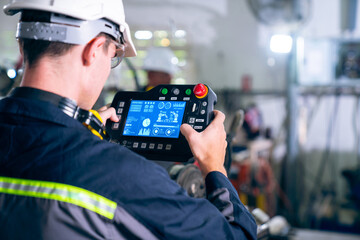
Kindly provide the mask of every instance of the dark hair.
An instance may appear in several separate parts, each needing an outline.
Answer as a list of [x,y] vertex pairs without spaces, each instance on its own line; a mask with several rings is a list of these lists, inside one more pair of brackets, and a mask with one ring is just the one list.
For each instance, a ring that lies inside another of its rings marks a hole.
[[[24,57],[24,62],[28,64],[30,68],[38,63],[36,62],[45,55],[53,57],[58,57],[66,54],[69,50],[75,46],[75,44],[71,44],[59,42],[52,42],[44,40],[37,40],[31,39],[19,38],[20,47],[22,48]],[[34,10],[24,10],[21,15],[20,21],[27,22],[50,22],[51,13],[47,12],[40,11]],[[111,36],[110,36],[101,32],[98,36],[102,35],[106,37],[106,42],[104,45],[104,51],[107,51],[108,47],[110,43]]]

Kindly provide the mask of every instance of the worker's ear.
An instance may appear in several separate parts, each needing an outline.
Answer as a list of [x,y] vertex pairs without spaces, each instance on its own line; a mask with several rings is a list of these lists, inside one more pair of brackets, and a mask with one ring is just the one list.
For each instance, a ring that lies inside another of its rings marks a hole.
[[100,51],[103,52],[103,47],[106,41],[106,38],[103,36],[98,36],[100,37],[96,37],[89,42],[85,47],[83,51],[82,57],[83,63],[85,66],[89,66],[94,62],[96,58],[100,53]]

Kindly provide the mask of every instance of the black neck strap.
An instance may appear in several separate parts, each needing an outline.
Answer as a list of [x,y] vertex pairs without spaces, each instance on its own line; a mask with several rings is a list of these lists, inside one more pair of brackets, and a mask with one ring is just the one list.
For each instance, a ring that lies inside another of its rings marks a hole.
[[10,96],[19,98],[23,98],[44,101],[49,102],[56,106],[64,112],[64,113],[73,118],[76,118],[75,114],[77,111],[78,107],[75,101],[68,98],[63,97],[54,93],[49,92],[42,90],[34,88],[26,87],[18,87],[13,90],[10,94]]
[[56,106],[60,109],[66,114],[70,117],[75,119],[79,121],[97,132],[101,137],[105,139],[109,139],[109,138],[105,131],[105,127],[101,120],[96,117],[92,112],[79,108],[74,100],[69,99],[53,93],[38,89],[34,88],[26,87],[18,87],[11,92],[9,96],[28,99],[44,101],[49,102]]

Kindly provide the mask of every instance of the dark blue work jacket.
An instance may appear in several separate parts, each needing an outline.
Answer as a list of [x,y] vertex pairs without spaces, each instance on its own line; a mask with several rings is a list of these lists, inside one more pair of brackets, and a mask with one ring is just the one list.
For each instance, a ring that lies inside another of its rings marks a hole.
[[0,100],[0,239],[256,239],[256,225],[252,217],[240,201],[236,192],[227,178],[219,172],[211,172],[206,178],[207,199],[197,199],[189,197],[184,190],[171,180],[163,168],[119,145],[100,140],[79,122],[69,117],[53,104],[37,100],[19,98],[12,96]]

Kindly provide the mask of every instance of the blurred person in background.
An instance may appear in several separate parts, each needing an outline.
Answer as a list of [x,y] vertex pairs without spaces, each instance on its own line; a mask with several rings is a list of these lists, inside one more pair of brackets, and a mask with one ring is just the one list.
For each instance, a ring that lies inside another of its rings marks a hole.
[[151,47],[148,51],[146,56],[144,60],[143,68],[147,73],[147,85],[142,90],[147,91],[158,85],[165,84],[171,84],[171,81],[174,75],[178,70],[177,64],[177,58],[171,49],[167,47]]

